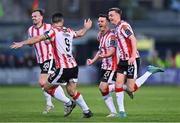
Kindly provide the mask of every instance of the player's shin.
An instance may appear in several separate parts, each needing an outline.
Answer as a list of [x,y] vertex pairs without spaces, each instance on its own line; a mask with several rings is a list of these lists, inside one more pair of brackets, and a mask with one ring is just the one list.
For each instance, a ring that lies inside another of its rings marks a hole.
[[151,73],[147,71],[147,72],[144,73],[141,77],[137,78],[135,84],[136,84],[138,88],[145,83],[145,82],[148,78],[149,77],[150,77],[152,73]]
[[46,105],[51,106],[53,106],[52,102],[51,95],[47,93],[47,92],[43,90],[43,93],[45,97],[46,101]]
[[80,107],[83,111],[83,112],[87,112],[89,109],[89,108],[86,103],[83,97],[80,93],[81,92],[77,92],[73,97],[73,98],[75,101]]
[[[70,102],[70,99],[69,98],[65,96],[64,92],[61,86],[59,86],[53,87],[55,86],[51,87],[48,89],[48,93],[55,98],[60,101],[64,103],[65,103],[65,104]],[[70,105],[71,105],[71,104],[70,103]]]
[[112,113],[116,114],[117,113],[116,109],[114,105],[113,99],[111,94],[110,93],[108,94],[103,96],[103,100],[104,98],[105,103],[108,108],[111,114]]

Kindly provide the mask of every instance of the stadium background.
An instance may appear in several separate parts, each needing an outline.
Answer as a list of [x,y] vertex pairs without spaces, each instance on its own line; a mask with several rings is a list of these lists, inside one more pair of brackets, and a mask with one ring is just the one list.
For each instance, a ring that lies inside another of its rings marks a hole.
[[[166,69],[165,73],[161,74],[156,74],[149,78],[145,85],[153,85],[152,88],[158,85],[172,85],[174,90],[180,83],[180,13],[180,0],[0,0],[0,72],[0,86],[4,93],[10,88],[5,85],[15,85],[17,88],[21,85],[38,85],[39,68],[36,63],[35,54],[32,48],[28,46],[17,50],[13,50],[9,48],[13,41],[20,41],[27,38],[27,29],[32,24],[31,17],[31,10],[37,8],[41,8],[45,10],[45,21],[49,22],[51,15],[55,12],[59,11],[63,13],[65,17],[65,26],[71,27],[76,30],[82,27],[83,23],[83,19],[90,17],[93,21],[93,26],[86,36],[75,41],[74,42],[74,54],[79,65],[80,65],[79,82],[81,84],[93,84],[92,87],[98,83],[99,69],[100,62],[93,66],[86,66],[85,63],[87,58],[92,57],[97,50],[98,46],[96,38],[98,30],[97,21],[97,17],[99,13],[106,13],[109,7],[120,7],[123,11],[123,19],[129,22],[133,28],[138,41],[138,47],[142,58],[141,65],[141,74],[146,70],[146,66],[150,64],[160,66]],[[4,95],[0,93],[1,99]],[[179,112],[179,110],[175,110],[175,112]],[[179,102],[175,102],[176,105]],[[1,107],[1,112],[3,108]]]

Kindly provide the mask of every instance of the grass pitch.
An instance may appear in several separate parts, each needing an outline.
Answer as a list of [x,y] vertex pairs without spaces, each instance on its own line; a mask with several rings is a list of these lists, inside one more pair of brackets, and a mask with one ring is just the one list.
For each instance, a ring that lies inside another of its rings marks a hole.
[[[73,111],[71,115],[65,118],[63,116],[63,104],[54,99],[53,100],[55,107],[52,112],[46,115],[42,114],[45,104],[45,100],[42,91],[39,87],[21,86],[0,86],[0,122],[176,122],[180,121],[180,87],[170,86],[145,86],[139,89],[136,93],[134,98],[132,101],[125,93],[125,106],[128,117],[123,119],[117,118],[107,118],[104,116],[108,115],[108,111],[102,98],[97,86],[90,85],[88,86],[80,86],[78,87],[84,98],[92,111],[93,111],[94,115],[91,119],[86,119],[82,118],[82,113],[81,109],[77,106]],[[114,101],[116,105],[116,100],[114,100]]]

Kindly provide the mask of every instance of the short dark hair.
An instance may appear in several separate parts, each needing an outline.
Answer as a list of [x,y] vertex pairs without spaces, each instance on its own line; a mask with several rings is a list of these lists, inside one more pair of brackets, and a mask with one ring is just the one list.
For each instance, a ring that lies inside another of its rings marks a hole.
[[122,15],[122,10],[120,8],[114,7],[112,9],[111,7],[108,11],[108,12],[113,11],[114,11],[120,15]]
[[36,9],[32,11],[32,13],[37,12],[39,12],[42,17],[44,14],[44,10],[42,9]]
[[54,23],[61,22],[63,19],[63,14],[59,12],[55,13],[54,13],[51,18],[52,23]]
[[98,15],[98,17],[102,17],[106,18],[106,20],[110,21],[107,15],[106,14],[102,14],[102,13]]

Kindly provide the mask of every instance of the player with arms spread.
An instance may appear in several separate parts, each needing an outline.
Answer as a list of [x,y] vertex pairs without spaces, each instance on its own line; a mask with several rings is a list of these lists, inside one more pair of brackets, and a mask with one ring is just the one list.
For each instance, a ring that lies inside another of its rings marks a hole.
[[[63,27],[64,22],[63,15],[60,13],[56,13],[52,15],[52,20],[53,28],[49,31],[42,35],[34,37],[24,41],[20,42],[15,42],[12,46],[11,44],[11,48],[19,48],[23,46],[23,45],[32,44],[46,40],[48,39],[52,43],[54,51],[56,61],[56,65],[57,69],[54,73],[50,75],[46,83],[45,89],[49,94],[54,95],[54,97],[60,100],[61,99],[60,95],[55,95],[56,86],[61,82],[67,82],[66,88],[68,93],[75,101],[81,108],[83,111],[83,116],[84,118],[88,118],[92,116],[93,115],[79,91],[78,92],[76,88],[77,84],[78,72],[78,67],[76,62],[72,54],[72,42],[74,38],[80,37],[84,35],[91,27],[93,22],[89,19],[84,21],[84,27],[78,31],[73,31],[72,29]],[[71,106],[71,112],[74,107],[75,106]],[[67,109],[69,109],[69,106],[67,106]],[[65,116],[67,115],[65,110]]]
[[[55,63],[53,49],[51,44],[46,42],[44,39],[43,41],[39,42],[38,42],[34,44],[33,45],[35,52],[38,65],[39,64],[41,71],[41,73],[39,79],[39,83],[42,88],[44,95],[46,99],[46,107],[44,111],[43,110],[43,114],[47,114],[54,106],[51,99],[51,95],[50,95],[45,91],[44,90],[44,86],[47,79],[50,73],[54,73],[53,72],[55,69]],[[32,18],[33,24],[28,30],[28,34],[29,38],[41,35],[45,33],[45,32],[50,30],[51,28],[51,24],[48,24],[43,21],[43,17],[44,13],[43,10],[39,9],[37,9],[32,12]],[[64,93],[64,92],[61,86],[59,86],[58,89],[61,94],[65,96]]]

